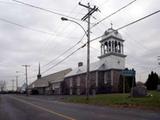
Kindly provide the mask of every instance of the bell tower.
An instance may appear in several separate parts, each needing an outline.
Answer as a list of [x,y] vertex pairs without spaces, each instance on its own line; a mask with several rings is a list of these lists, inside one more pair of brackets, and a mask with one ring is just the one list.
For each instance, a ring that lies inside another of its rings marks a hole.
[[112,27],[105,31],[105,32],[103,36],[101,42],[100,40],[101,48],[101,55],[97,58],[101,59],[99,60],[106,64],[108,69],[124,69],[125,67],[125,59],[126,55],[124,55],[124,47],[123,43],[124,41],[120,33],[116,30],[115,31]]

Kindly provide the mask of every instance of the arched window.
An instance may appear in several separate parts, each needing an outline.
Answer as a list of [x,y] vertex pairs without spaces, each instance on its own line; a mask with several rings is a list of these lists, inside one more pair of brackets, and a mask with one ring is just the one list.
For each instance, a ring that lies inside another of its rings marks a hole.
[[120,48],[121,50],[120,43],[120,42],[118,42],[118,53],[120,53]]
[[111,50],[111,41],[109,41],[109,53]]
[[115,41],[115,52],[117,52],[117,41]]

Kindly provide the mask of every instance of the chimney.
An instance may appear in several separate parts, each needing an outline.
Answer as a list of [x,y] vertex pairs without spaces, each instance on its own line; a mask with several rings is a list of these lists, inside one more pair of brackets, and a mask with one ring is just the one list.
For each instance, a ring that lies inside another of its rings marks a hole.
[[83,66],[83,62],[79,62],[78,64],[78,68],[79,67]]

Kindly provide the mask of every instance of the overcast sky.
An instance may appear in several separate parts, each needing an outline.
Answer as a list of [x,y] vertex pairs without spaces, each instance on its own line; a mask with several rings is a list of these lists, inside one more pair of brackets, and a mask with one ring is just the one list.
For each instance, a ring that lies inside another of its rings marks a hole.
[[[31,66],[28,69],[29,83],[36,79],[38,64],[40,62],[42,66],[46,64],[55,58],[77,42],[83,37],[84,31],[77,25],[73,23],[69,22],[62,22],[60,19],[62,16],[57,15],[34,8],[8,0],[0,0],[0,80],[6,80],[9,86],[12,84],[11,80],[15,79],[16,71],[19,71],[18,75],[19,77],[19,84],[22,85],[25,81],[24,75],[25,71],[22,65],[27,64]],[[153,16],[135,24],[125,28],[119,31],[125,41],[124,45],[125,49],[125,54],[127,55],[126,62],[126,67],[133,68],[135,69],[137,73],[136,75],[137,81],[145,81],[148,74],[151,70],[155,71],[160,75],[160,70],[158,64],[157,56],[160,56],[160,13]],[[91,39],[103,35],[104,31],[110,27],[110,23],[113,23],[113,28],[117,29],[122,26],[133,21],[160,9],[160,0],[137,0],[136,2],[109,18],[102,22],[91,30]],[[24,2],[47,9],[73,17],[80,19],[87,13],[87,9],[84,8],[78,5],[79,0],[19,0]],[[81,0],[81,3],[86,4],[90,2],[91,6],[96,5],[101,12],[95,12],[91,20],[92,24],[97,22],[113,12],[127,4],[133,0]],[[71,67],[77,67],[77,63],[80,61],[86,63],[86,48],[83,48],[70,57],[65,61],[44,74],[42,76],[61,70]],[[95,62],[99,59],[96,57],[100,55],[100,48],[99,39],[91,43],[91,62]],[[82,45],[83,44],[79,44],[72,50],[53,63],[47,66],[41,68],[42,72],[59,61]],[[18,26],[5,22],[6,20],[28,27],[29,29]],[[86,28],[87,28],[87,23],[80,21],[76,21]],[[84,37],[83,42],[86,42],[86,37]]]

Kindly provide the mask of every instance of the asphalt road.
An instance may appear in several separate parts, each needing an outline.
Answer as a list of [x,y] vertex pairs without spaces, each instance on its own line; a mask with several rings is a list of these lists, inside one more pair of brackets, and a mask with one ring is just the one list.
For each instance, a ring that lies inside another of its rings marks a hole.
[[160,120],[160,112],[147,111],[141,110],[121,108],[101,107],[86,105],[75,104],[59,102],[56,98],[56,96],[49,96],[51,97],[43,96],[39,97],[31,96],[28,97],[19,95],[0,95],[0,120]]

